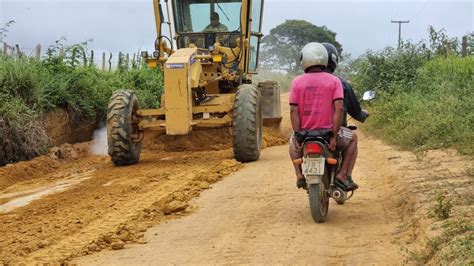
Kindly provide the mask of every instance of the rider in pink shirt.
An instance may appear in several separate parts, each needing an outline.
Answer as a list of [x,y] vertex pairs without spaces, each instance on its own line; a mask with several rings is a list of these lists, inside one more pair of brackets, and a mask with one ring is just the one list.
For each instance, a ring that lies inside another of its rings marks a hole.
[[[328,53],[325,47],[319,43],[309,43],[301,50],[301,63],[305,73],[295,78],[292,83],[290,93],[290,115],[293,131],[295,132],[290,139],[290,148],[289,150],[292,161],[302,157],[302,153],[301,146],[296,139],[295,134],[302,131],[310,131],[319,130],[323,132],[332,132],[329,142],[329,149],[335,151],[336,147],[343,152],[344,156],[350,156],[354,149],[347,149],[355,144],[352,131],[347,128],[341,128],[344,110],[343,103],[343,88],[339,78],[329,73],[324,72],[328,64]],[[350,162],[344,159],[341,168],[336,177],[336,184],[346,190],[353,189],[346,179],[346,175]],[[306,182],[299,164],[294,164],[295,170],[297,177],[297,188],[306,188]]]
[[[341,82],[337,77],[325,72],[311,72],[301,75],[294,79],[291,86],[289,103],[294,106],[298,106],[299,115],[301,122],[300,126],[302,130],[329,129],[333,129],[333,123],[334,109],[333,102],[339,100],[343,100],[343,90]],[[329,98],[333,101],[328,101]]]

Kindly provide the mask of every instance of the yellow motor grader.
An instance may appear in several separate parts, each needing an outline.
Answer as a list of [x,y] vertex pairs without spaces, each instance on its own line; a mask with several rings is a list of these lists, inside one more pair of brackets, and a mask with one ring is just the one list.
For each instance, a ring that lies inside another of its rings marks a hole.
[[[260,40],[262,36],[261,25],[263,10],[263,0],[165,0],[168,22],[164,21],[164,5],[158,0],[153,0],[157,36],[154,54],[142,53],[149,68],[159,67],[163,72],[164,82],[164,93],[161,99],[161,109],[140,109],[136,95],[133,91],[117,91],[111,97],[108,107],[107,123],[108,137],[108,152],[115,165],[129,165],[139,162],[142,141],[145,131],[160,131],[169,135],[187,135],[195,128],[232,127],[233,150],[236,159],[242,162],[256,161],[260,154],[262,138],[262,128],[264,120],[276,125],[281,120],[280,101],[280,92],[276,82],[266,82],[252,85],[252,75],[257,73]],[[169,25],[169,36],[163,36],[162,25]]]

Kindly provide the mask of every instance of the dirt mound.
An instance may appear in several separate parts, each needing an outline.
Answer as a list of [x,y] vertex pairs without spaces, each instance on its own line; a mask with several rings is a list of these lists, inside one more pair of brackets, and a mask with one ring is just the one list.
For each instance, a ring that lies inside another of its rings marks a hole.
[[394,189],[402,225],[398,231],[396,237],[410,261],[419,264],[443,265],[447,264],[464,265],[472,261],[474,257],[464,257],[468,252],[472,252],[474,220],[474,188],[473,184],[474,168],[474,163],[470,157],[462,156],[452,149],[442,150],[430,150],[417,155],[409,152],[402,152],[394,148],[383,145],[381,141],[371,140],[374,148],[384,155],[384,159],[392,162],[385,167],[398,176],[396,185]]
[[[21,263],[34,264],[40,262],[62,262],[74,257],[92,253],[104,249],[121,249],[128,243],[144,243],[143,232],[149,227],[158,223],[185,215],[196,209],[189,202],[222,178],[241,168],[242,164],[235,160],[232,150],[232,133],[230,128],[194,130],[189,136],[172,136],[147,134],[143,144],[141,159],[138,164],[125,167],[114,167],[108,156],[90,155],[90,148],[93,144],[88,142],[71,145],[67,144],[51,149],[48,154],[34,159],[0,168],[0,188],[1,192],[0,205],[0,235],[4,238],[0,242],[0,263]],[[288,138],[287,132],[277,128],[264,128],[263,139],[263,146],[267,147],[286,143]],[[7,204],[28,200],[27,204],[5,208]]]
[[90,143],[89,142],[73,144],[64,144],[58,147],[54,147],[49,150],[48,154],[33,159],[29,161],[25,161],[7,165],[0,168],[0,190],[4,189],[18,182],[29,180],[33,180],[61,170],[60,167],[68,163],[88,155],[88,151]]
[[[232,132],[231,128],[219,128],[215,129],[204,129],[192,131],[191,134],[184,136],[175,136],[161,135],[155,138],[148,138],[144,141],[143,148],[152,151],[158,151],[175,152],[186,151],[190,152],[220,150],[232,148]],[[262,146],[264,148],[287,143],[289,136],[279,128],[268,127],[264,127],[263,134],[263,141]]]
[[[51,173],[40,176],[30,182],[17,184],[8,188],[16,192],[7,196],[9,201],[25,198],[43,192],[43,188],[51,190],[54,186],[70,181],[80,181],[64,190],[40,198],[23,207],[17,208],[0,214],[0,234],[4,237],[4,241],[0,242],[0,256],[5,262],[55,262],[107,248],[112,249],[121,248],[122,244],[143,242],[143,230],[162,221],[179,217],[192,210],[188,202],[213,183],[240,168],[241,164],[234,160],[231,149],[217,151],[177,152],[160,152],[145,150],[139,164],[127,167],[114,167],[107,156],[87,156],[78,159],[72,164],[61,165]],[[44,156],[41,160],[54,160]]]
[[43,119],[45,127],[46,132],[51,141],[52,145],[60,145],[64,143],[75,143],[87,141],[90,141],[95,128],[96,128],[96,121],[90,121],[78,118],[74,119],[70,116],[66,110],[58,108],[52,111],[45,115]]
[[161,135],[157,137],[146,140],[143,145],[143,148],[154,151],[161,151],[172,152],[187,151],[191,152],[195,151],[199,151],[220,150],[230,148],[232,147],[232,137],[230,128],[217,128],[215,129],[204,129],[192,131],[189,135],[181,136],[177,136]]

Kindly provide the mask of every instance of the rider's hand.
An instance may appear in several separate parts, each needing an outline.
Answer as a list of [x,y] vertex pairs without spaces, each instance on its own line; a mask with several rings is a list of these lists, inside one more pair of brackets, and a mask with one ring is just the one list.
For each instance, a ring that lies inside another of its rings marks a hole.
[[336,137],[331,137],[330,139],[329,148],[331,151],[335,151],[336,147]]

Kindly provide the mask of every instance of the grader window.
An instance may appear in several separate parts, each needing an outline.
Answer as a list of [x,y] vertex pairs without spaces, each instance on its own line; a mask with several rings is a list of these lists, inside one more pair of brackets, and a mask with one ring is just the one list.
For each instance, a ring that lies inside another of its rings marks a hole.
[[229,0],[173,0],[176,25],[176,31],[182,34],[189,33],[212,32],[227,32],[240,31],[240,23],[241,1]]

